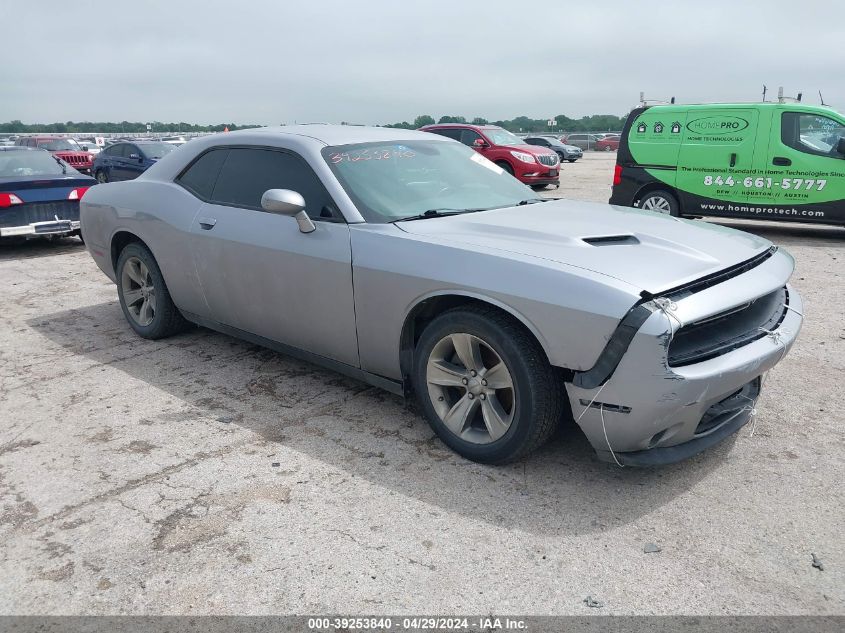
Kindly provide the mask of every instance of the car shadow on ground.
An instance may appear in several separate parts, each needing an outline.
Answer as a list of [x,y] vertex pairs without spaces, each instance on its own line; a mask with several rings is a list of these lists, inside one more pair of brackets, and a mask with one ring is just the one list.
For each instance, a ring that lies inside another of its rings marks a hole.
[[78,237],[61,237],[57,238],[41,238],[26,240],[18,240],[14,238],[0,238],[0,261],[16,259],[27,259],[53,256],[71,253],[85,247]]
[[[138,420],[139,424],[168,424],[167,433],[178,436],[180,423],[207,421],[209,434],[239,425],[259,435],[256,440],[269,455],[283,446],[310,456],[346,473],[438,508],[498,525],[548,535],[593,533],[627,524],[656,511],[704,479],[727,459],[733,445],[733,438],[694,459],[657,469],[632,469],[599,462],[578,428],[566,428],[545,447],[519,463],[498,467],[479,465],[460,458],[439,441],[421,416],[403,406],[403,399],[330,371],[199,327],[164,341],[145,341],[131,332],[116,301],[43,315],[28,322],[32,328],[71,354],[80,354],[98,363],[97,374],[106,366],[152,386],[150,397],[159,397],[163,408]],[[164,401],[155,390],[163,390],[183,403],[180,409],[164,411]],[[121,394],[98,393],[99,406]]]

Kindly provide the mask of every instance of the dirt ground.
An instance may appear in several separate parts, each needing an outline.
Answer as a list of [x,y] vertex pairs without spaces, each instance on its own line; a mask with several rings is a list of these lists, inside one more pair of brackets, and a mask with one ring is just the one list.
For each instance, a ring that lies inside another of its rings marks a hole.
[[[766,223],[732,223],[786,247],[798,260],[794,283],[805,299],[806,323],[794,350],[768,376],[754,426],[697,458],[657,470],[624,469],[598,462],[579,432],[562,433],[530,459],[504,468],[466,462],[443,447],[423,421],[394,396],[333,373],[200,328],[159,343],[138,339],[124,321],[113,288],[75,238],[0,249],[0,614],[265,614],[288,613],[389,614],[845,614],[845,541],[843,537],[843,389],[845,371],[845,229]],[[563,169],[563,186],[545,195],[607,201],[614,156],[592,154]],[[605,607],[591,610],[583,601],[589,594]],[[644,553],[646,543],[656,543],[660,552]]]

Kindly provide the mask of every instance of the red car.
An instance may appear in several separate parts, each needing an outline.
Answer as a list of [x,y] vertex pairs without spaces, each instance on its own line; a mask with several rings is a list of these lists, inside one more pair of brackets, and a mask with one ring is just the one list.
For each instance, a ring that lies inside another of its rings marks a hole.
[[50,152],[70,165],[78,171],[90,175],[94,158],[92,154],[85,151],[81,151],[74,145],[64,138],[59,137],[41,136],[35,136],[31,137],[19,137],[15,145],[44,149]]
[[560,161],[558,155],[552,150],[539,146],[530,145],[510,132],[500,127],[488,125],[481,126],[465,124],[437,124],[420,127],[420,131],[433,133],[457,140],[472,148],[524,183],[538,189],[544,188],[551,184],[559,186]]
[[597,151],[618,151],[620,140],[620,136],[605,136],[595,142],[594,149]]

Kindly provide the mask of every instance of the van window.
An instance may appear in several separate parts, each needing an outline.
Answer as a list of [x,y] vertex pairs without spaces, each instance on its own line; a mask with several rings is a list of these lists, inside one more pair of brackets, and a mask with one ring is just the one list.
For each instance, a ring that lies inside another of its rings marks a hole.
[[817,114],[790,112],[782,113],[781,129],[781,140],[785,145],[806,153],[825,156],[842,157],[836,150],[839,139],[845,137],[845,128],[843,124],[831,118]]

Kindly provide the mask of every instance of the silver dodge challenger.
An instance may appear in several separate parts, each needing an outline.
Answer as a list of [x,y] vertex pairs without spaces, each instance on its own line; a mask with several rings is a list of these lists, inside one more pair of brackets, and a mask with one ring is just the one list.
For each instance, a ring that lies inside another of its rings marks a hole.
[[188,321],[316,363],[417,401],[435,432],[452,449],[470,460],[498,464],[521,458],[544,443],[562,421],[574,418],[601,459],[624,465],[659,465],[690,457],[736,432],[752,418],[764,374],[782,359],[795,341],[803,320],[801,298],[788,283],[795,264],[791,256],[764,239],[740,231],[637,209],[562,200],[545,200],[478,153],[456,141],[423,132],[346,126],[308,125],[241,131],[194,140],[169,154],[134,181],[93,186],[81,201],[81,228],[88,249],[98,266],[117,286],[120,305],[130,326],[142,337],[156,339],[176,334]]

